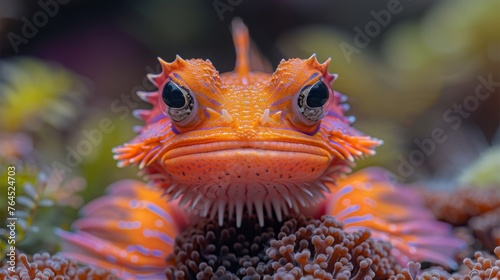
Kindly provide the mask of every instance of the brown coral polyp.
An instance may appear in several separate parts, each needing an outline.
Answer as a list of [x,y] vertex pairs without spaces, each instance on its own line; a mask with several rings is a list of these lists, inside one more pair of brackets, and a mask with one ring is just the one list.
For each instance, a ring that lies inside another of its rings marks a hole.
[[460,188],[453,192],[434,192],[424,193],[424,195],[427,207],[432,211],[436,218],[456,226],[465,225],[471,218],[500,207],[500,188],[495,186],[488,188],[482,189],[470,187]]
[[444,271],[439,269],[430,269],[423,271],[419,276],[420,270],[420,263],[408,262],[408,267],[404,269],[398,274],[394,276],[391,276],[390,280],[446,280],[450,279],[457,280],[491,280],[500,279],[500,246],[495,248],[494,252],[496,256],[496,260],[486,257],[480,252],[476,252],[474,255],[474,260],[466,257],[463,262],[468,271],[464,273],[455,273],[451,275]]
[[245,216],[241,227],[237,229],[234,219],[220,226],[214,220],[203,220],[184,231],[176,240],[174,252],[167,261],[175,264],[167,268],[166,279],[242,279],[246,280],[299,279],[385,279],[400,272],[401,268],[390,253],[392,247],[389,243],[371,238],[370,230],[361,230],[350,233],[344,231],[342,223],[329,216],[323,216],[320,220],[308,219],[302,216],[285,217],[284,222],[278,222],[267,216],[264,227],[259,226],[258,219],[254,216]]
[[65,279],[70,280],[85,279],[106,280],[117,279],[115,275],[108,271],[91,266],[79,266],[74,260],[64,257],[56,255],[52,256],[48,253],[34,254],[32,258],[32,262],[29,261],[29,257],[25,254],[19,254],[15,272],[10,271],[4,266],[0,271],[0,280],[12,279],[29,280],[34,279],[57,280]]
[[476,217],[471,218],[468,224],[473,231],[475,236],[480,240],[484,247],[489,250],[493,251],[495,246],[500,246],[500,207],[494,209],[480,215]]
[[166,279],[260,279],[269,272],[266,264],[270,258],[264,253],[270,241],[278,236],[283,237],[305,223],[305,218],[287,218],[284,223],[277,222],[270,218],[266,218],[264,227],[260,226],[257,217],[253,215],[245,215],[241,227],[237,228],[235,218],[219,226],[217,221],[206,219],[192,225],[176,238],[173,254],[169,257],[169,261],[176,264],[166,269]]
[[330,216],[324,216],[319,220],[309,220],[307,225],[300,228],[293,234],[271,242],[271,247],[267,249],[267,253],[271,259],[270,266],[274,271],[263,279],[385,279],[397,273],[401,270],[394,257],[389,254],[392,247],[389,243],[372,239],[368,230],[361,230],[350,233],[344,232],[342,224]]

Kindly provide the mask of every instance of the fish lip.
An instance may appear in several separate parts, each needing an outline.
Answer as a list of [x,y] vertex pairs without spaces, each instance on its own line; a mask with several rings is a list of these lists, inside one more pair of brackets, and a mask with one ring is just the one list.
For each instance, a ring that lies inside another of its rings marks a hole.
[[304,153],[317,156],[329,157],[330,153],[324,148],[314,145],[298,143],[294,143],[281,141],[217,141],[219,142],[204,143],[188,145],[174,148],[170,150],[163,155],[163,160],[170,160],[179,157],[196,154],[205,154],[213,152],[228,151],[232,150],[237,151],[250,151],[254,150],[279,152],[294,153]]

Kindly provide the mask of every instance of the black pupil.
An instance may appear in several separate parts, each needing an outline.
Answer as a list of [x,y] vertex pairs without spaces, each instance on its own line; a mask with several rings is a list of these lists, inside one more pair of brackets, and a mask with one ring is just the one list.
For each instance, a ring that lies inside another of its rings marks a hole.
[[320,81],[319,81],[313,85],[310,89],[307,98],[306,102],[309,107],[311,108],[320,107],[324,105],[327,101],[329,96],[329,92],[328,88],[324,82]]
[[162,93],[162,98],[166,105],[171,108],[181,108],[185,106],[186,100],[182,91],[178,86],[171,82],[168,82],[164,87]]

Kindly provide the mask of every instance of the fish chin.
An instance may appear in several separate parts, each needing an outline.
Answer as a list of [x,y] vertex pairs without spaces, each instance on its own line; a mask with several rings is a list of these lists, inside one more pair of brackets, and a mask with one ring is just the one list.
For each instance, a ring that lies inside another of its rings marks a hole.
[[184,147],[175,149],[166,153],[160,161],[161,166],[160,170],[165,170],[169,178],[168,183],[158,181],[168,195],[174,199],[180,198],[181,204],[185,204],[190,211],[204,217],[218,215],[220,224],[224,221],[224,214],[231,216],[236,212],[236,220],[239,225],[245,207],[250,213],[254,209],[260,221],[264,222],[264,210],[270,215],[275,215],[279,220],[290,211],[298,212],[299,207],[306,207],[314,204],[323,197],[323,192],[326,188],[321,184],[316,183],[328,168],[332,160],[328,155],[327,151],[321,148],[307,145],[298,145],[289,143],[257,144],[253,143],[245,147],[240,143],[222,143],[217,143]]

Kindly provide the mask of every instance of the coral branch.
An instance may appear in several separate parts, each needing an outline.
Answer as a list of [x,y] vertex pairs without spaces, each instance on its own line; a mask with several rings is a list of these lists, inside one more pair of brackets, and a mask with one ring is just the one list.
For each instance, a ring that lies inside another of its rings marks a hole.
[[14,272],[7,269],[6,265],[0,269],[0,280],[15,279],[34,279],[57,280],[61,279],[72,280],[85,279],[104,280],[119,279],[114,275],[108,271],[91,266],[80,266],[72,259],[56,255],[52,256],[46,252],[41,254],[34,254],[30,263],[27,254],[19,254],[17,265]]

